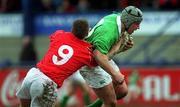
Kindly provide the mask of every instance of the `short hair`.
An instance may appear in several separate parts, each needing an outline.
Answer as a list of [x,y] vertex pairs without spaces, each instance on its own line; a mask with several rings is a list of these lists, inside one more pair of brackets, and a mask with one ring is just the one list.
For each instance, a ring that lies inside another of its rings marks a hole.
[[76,37],[80,39],[84,39],[88,34],[89,29],[89,25],[87,21],[88,20],[82,19],[78,19],[74,21],[73,24],[72,28],[72,32]]

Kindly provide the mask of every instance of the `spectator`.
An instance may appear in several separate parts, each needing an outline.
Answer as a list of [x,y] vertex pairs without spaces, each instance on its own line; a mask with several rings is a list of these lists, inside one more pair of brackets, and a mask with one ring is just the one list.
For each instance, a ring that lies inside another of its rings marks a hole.
[[119,6],[121,9],[127,7],[128,5],[128,0],[119,0]]
[[142,6],[141,5],[141,0],[119,0],[119,6],[122,10],[123,9],[128,6],[130,5],[138,7]]
[[165,10],[163,9],[167,10],[171,10],[174,9],[172,10],[179,8],[180,6],[178,2],[180,1],[178,0],[161,0],[157,1],[160,3],[158,3],[160,8],[161,9]]
[[89,3],[87,0],[79,0],[78,5],[78,11],[81,12],[87,12],[88,11]]
[[65,12],[66,12],[70,13],[75,12],[77,11],[75,6],[71,4],[70,0],[63,0],[62,4],[61,5],[57,7],[57,12],[62,12],[60,13]]
[[5,12],[7,9],[7,1],[9,0],[1,0],[0,3],[0,12]]
[[96,10],[100,11],[105,10],[105,11],[110,10],[114,10],[118,8],[118,0],[113,0],[113,3],[112,0],[103,0],[103,2],[99,3],[97,3],[97,0],[89,0],[90,5],[90,9],[94,11],[98,11]]
[[52,0],[41,0],[42,8],[43,11],[46,12],[55,12],[56,7],[54,6],[56,5],[54,5]]
[[16,12],[20,12],[21,8],[21,0],[1,0],[0,3],[0,12],[7,12],[5,13],[9,12],[7,13]]
[[37,61],[37,55],[36,51],[34,47],[33,39],[31,37],[27,36],[26,35],[23,39],[22,51],[21,51],[19,59],[20,63],[20,65],[25,65],[23,66],[30,65],[34,65]]

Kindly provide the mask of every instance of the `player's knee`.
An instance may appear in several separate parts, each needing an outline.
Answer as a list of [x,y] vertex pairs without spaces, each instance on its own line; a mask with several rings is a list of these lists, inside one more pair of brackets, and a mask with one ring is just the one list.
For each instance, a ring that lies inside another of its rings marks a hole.
[[117,99],[121,99],[125,97],[128,93],[128,89],[127,91],[124,91],[120,93],[117,95]]
[[105,102],[103,103],[109,107],[114,107],[117,103],[116,95],[114,93],[114,95],[104,98],[103,102]]
[[125,90],[121,90],[121,91],[116,93],[117,99],[121,99],[125,97],[128,93],[128,89],[123,89]]
[[117,86],[115,90],[116,91],[116,95],[117,99],[120,99],[124,97],[128,94],[128,86],[127,88],[126,84],[122,84],[124,85]]

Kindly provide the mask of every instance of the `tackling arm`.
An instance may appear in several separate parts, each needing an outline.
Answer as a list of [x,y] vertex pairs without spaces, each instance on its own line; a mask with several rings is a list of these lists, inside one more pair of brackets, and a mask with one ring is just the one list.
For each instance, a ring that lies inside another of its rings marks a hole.
[[111,75],[114,81],[118,84],[119,84],[123,83],[124,79],[124,75],[123,75],[119,72],[114,71],[113,67],[109,64],[109,59],[107,55],[103,54],[99,51],[96,49],[95,51],[94,49],[93,55],[94,53],[94,57],[99,66],[101,66],[105,71]]

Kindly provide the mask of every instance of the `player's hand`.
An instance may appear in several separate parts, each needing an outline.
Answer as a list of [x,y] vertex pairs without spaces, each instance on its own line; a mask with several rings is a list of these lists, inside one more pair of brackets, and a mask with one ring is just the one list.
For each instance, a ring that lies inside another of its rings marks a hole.
[[116,72],[115,76],[114,74],[112,78],[114,83],[117,84],[122,84],[124,81],[124,75],[119,72]]
[[132,39],[129,39],[126,43],[122,51],[123,52],[127,50],[132,48],[134,44],[134,43]]

